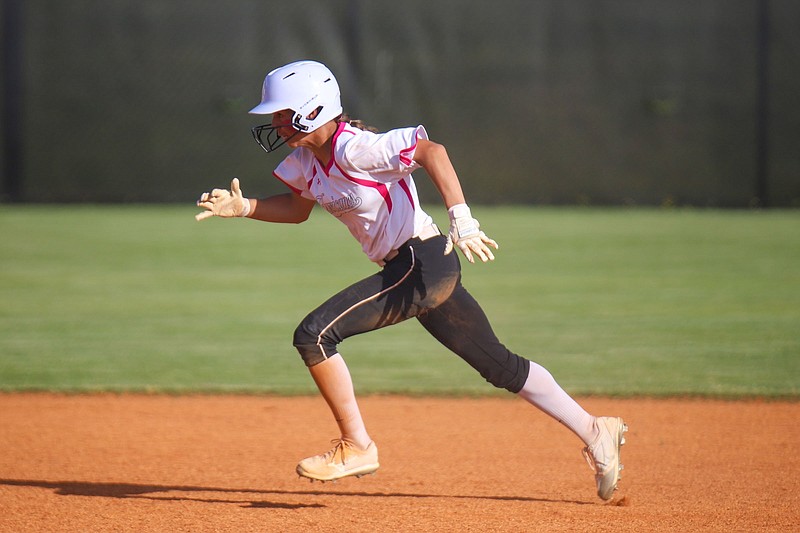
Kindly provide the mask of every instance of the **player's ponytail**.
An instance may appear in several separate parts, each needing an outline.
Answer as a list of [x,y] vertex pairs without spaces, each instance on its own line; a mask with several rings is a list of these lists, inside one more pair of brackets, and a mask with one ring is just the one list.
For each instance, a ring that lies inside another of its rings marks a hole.
[[339,117],[338,122],[343,122],[348,124],[354,127],[365,131],[369,131],[377,134],[379,130],[377,128],[368,125],[361,120],[351,118],[347,113],[344,113]]

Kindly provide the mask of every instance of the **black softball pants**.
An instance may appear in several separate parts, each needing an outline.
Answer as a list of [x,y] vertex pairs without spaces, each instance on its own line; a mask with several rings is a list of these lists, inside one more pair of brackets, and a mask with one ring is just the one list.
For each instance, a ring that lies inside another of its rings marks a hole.
[[440,235],[423,241],[416,238],[411,239],[400,248],[398,255],[387,263],[382,270],[354,284],[335,295],[305,317],[294,333],[294,344],[307,366],[317,365],[338,352],[337,345],[346,338],[394,324],[414,317],[440,342],[463,359],[493,385],[517,393],[522,389],[528,376],[529,361],[508,350],[497,338],[482,308],[461,284],[461,267],[455,250],[447,256],[443,254],[446,238]]

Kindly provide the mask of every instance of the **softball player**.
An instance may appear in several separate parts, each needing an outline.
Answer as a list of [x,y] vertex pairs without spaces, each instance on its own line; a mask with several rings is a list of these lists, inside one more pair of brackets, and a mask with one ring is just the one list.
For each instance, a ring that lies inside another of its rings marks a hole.
[[[592,417],[561,388],[545,368],[508,350],[496,337],[482,309],[462,285],[460,263],[453,247],[459,248],[468,261],[491,261],[498,244],[484,233],[468,207],[456,173],[444,147],[430,140],[423,125],[376,133],[343,115],[338,84],[328,67],[313,61],[298,61],[271,71],[264,79],[261,102],[249,113],[272,116],[271,123],[252,128],[253,137],[267,153],[286,143],[293,150],[273,172],[289,189],[286,193],[260,199],[246,199],[236,178],[228,189],[216,189],[202,194],[197,204],[204,209],[196,220],[212,217],[247,217],[267,222],[298,223],[306,221],[316,203],[344,223],[379,271],[341,291],[307,315],[294,332],[294,343],[333,415],[341,434],[330,451],[299,461],[297,473],[309,479],[325,481],[374,473],[379,467],[378,448],[368,433],[357,403],[350,374],[337,346],[348,337],[415,318],[434,337],[468,363],[491,384],[517,394],[568,427],[587,445],[582,452],[595,473],[598,497],[610,500],[620,478],[620,450],[627,427],[619,417]],[[450,226],[445,237],[420,205],[411,171],[424,168],[448,207]]]

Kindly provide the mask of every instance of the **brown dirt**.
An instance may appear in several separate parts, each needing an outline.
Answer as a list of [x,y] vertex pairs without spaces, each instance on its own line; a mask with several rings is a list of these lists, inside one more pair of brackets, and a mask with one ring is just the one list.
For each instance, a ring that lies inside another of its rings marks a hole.
[[630,427],[623,453],[624,471],[618,496],[608,505],[595,497],[592,474],[580,454],[581,443],[570,431],[517,398],[466,399],[366,397],[360,401],[370,430],[380,447],[382,468],[375,476],[323,484],[301,480],[293,473],[297,459],[325,450],[336,429],[321,398],[101,395],[1,394],[0,399],[0,532],[164,531],[303,532],[510,531],[796,531],[800,524],[800,454],[796,452],[800,403],[588,398],[580,400],[590,413],[623,415]]

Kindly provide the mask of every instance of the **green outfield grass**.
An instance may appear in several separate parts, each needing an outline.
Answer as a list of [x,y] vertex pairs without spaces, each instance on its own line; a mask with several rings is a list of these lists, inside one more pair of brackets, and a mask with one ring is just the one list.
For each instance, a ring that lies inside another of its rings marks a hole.
[[[247,220],[193,221],[193,207],[155,206],[5,206],[0,206],[0,228],[4,240],[0,256],[0,390],[314,393],[315,388],[290,342],[294,327],[308,311],[339,289],[375,270],[342,224],[319,210],[304,225],[270,225]],[[800,211],[756,211],[475,207],[472,211],[501,246],[494,264],[464,266],[464,283],[482,304],[507,347],[545,365],[571,394],[799,397],[800,390]],[[361,393],[498,394],[470,368],[431,339],[414,320],[346,341],[341,346]],[[443,208],[431,206],[443,227]]]

